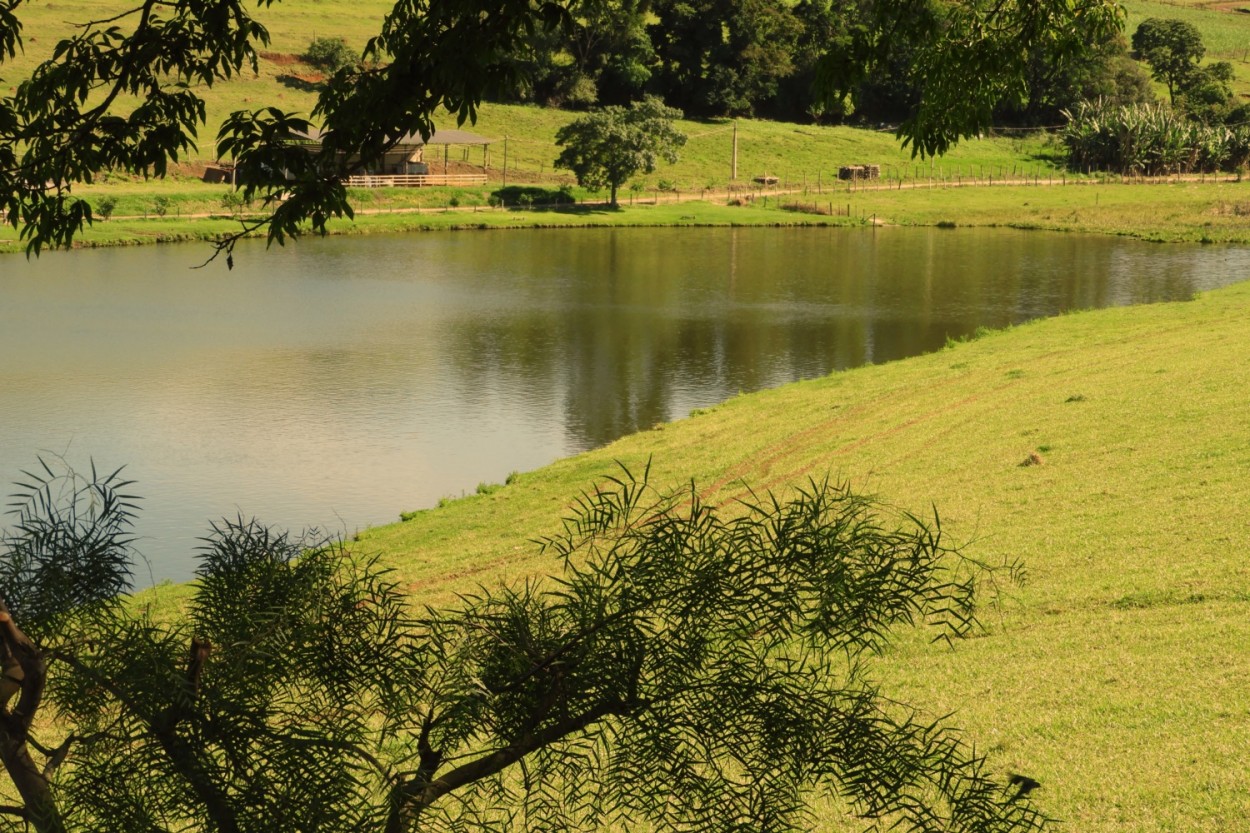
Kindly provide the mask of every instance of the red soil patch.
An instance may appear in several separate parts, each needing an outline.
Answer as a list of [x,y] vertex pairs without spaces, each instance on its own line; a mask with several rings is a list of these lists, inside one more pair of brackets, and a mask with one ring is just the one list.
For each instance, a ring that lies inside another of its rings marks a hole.
[[1250,13],[1250,4],[1243,0],[1238,0],[1235,2],[1221,2],[1206,4],[1201,7],[1210,10],[1234,13]]
[[300,56],[288,53],[281,53],[265,51],[260,51],[259,55],[262,59],[284,66],[293,64],[302,63]]

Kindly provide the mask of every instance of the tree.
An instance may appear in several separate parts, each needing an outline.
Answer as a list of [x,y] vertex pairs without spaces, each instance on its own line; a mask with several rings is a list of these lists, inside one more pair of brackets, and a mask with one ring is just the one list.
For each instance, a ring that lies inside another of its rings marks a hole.
[[1181,20],[1150,18],[1140,24],[1132,37],[1132,46],[1138,58],[1150,66],[1153,77],[1166,85],[1171,103],[1175,104],[1178,95],[1188,87],[1206,52],[1200,34],[1193,25]]
[[568,26],[536,30],[510,60],[523,70],[519,73],[520,88],[502,91],[500,100],[534,101],[561,106],[591,106],[599,104],[625,104],[642,97],[651,72],[654,53],[645,28],[646,4],[634,0],[605,0],[578,5]]
[[1234,69],[1230,63],[1221,61],[1199,67],[1187,78],[1184,89],[1178,94],[1177,105],[1193,119],[1208,123],[1228,122],[1233,125],[1241,121],[1233,95],[1231,84],[1234,78]]
[[655,5],[656,22],[649,27],[659,65],[657,79],[666,99],[696,115],[713,116],[751,113],[755,107],[776,94],[780,80],[793,73],[791,54],[803,28],[788,5],[767,0],[663,0]]
[[[245,0],[135,0],[135,7],[106,19],[86,22],[9,95],[0,99],[0,210],[27,243],[28,252],[69,244],[92,218],[91,206],[73,191],[109,169],[158,177],[194,143],[205,120],[205,105],[198,90],[257,67],[258,49],[268,43],[268,31],[250,15]],[[218,156],[235,160],[238,186],[261,214],[218,242],[226,258],[241,235],[263,229],[272,243],[308,231],[323,232],[331,218],[353,215],[342,179],[374,162],[407,133],[432,134],[437,120],[472,121],[483,97],[519,86],[521,69],[511,60],[536,31],[571,27],[575,11],[605,0],[399,0],[363,53],[362,65],[346,68],[327,80],[310,117],[270,107],[232,114],[217,133]],[[853,37],[825,56],[816,82],[830,113],[869,74],[897,37],[924,44],[916,76],[923,79],[915,113],[899,127],[899,136],[919,154],[935,154],[990,127],[992,108],[1022,86],[1031,50],[1074,19],[1086,20],[1090,39],[1098,42],[1120,32],[1124,13],[1116,0],[960,0],[942,5],[940,25],[926,29],[927,17],[916,12],[930,0],[884,0],[864,3]],[[21,49],[21,0],[0,0],[0,63]],[[310,155],[296,140],[316,119],[322,131],[322,151]]]
[[674,121],[682,117],[681,111],[667,107],[657,98],[649,97],[628,107],[610,106],[588,114],[557,130],[556,141],[563,149],[555,162],[556,167],[573,171],[579,185],[596,190],[608,188],[610,192],[610,204],[616,208],[618,188],[637,173],[653,173],[660,158],[672,164],[677,161],[677,149],[684,145],[686,138],[674,125]]
[[997,110],[999,117],[1014,123],[1032,126],[1062,124],[1064,112],[1074,110],[1081,101],[1102,100],[1114,106],[1129,106],[1154,102],[1149,78],[1138,63],[1129,56],[1127,42],[1121,37],[1100,41],[1089,40],[1082,25],[1078,23],[1058,36],[1070,39],[1070,48],[1065,50],[1066,60],[1054,61],[1039,47],[1031,57],[1023,99],[1004,101]]
[[799,27],[799,32],[790,50],[793,72],[778,80],[777,96],[772,100],[761,103],[759,110],[770,117],[788,121],[800,121],[810,118],[840,118],[843,109],[826,110],[813,93],[813,86],[821,58],[845,39],[853,17],[850,0],[799,0],[790,10]]
[[920,156],[943,154],[960,139],[980,135],[993,127],[993,110],[1000,102],[1025,99],[1030,64],[1041,54],[1051,62],[1063,61],[1083,44],[1060,35],[1078,23],[1088,42],[1099,43],[1116,37],[1123,28],[1123,10],[1116,0],[1005,0],[1001,2],[913,0],[865,2],[850,38],[823,59],[816,83],[826,103],[833,108],[896,57],[900,42],[912,53],[906,83],[915,85],[914,105],[895,133]]
[[[337,544],[289,538],[249,521],[222,523],[208,537],[190,599],[177,614],[121,599],[131,571],[129,524],[136,508],[117,473],[80,479],[44,468],[18,498],[16,527],[3,538],[0,563],[6,606],[0,608],[0,658],[4,665],[0,755],[23,800],[0,813],[45,833],[73,830],[146,831],[175,827],[217,831],[587,830],[628,818],[658,831],[795,830],[809,824],[806,799],[814,790],[834,793],[847,811],[875,824],[920,830],[1009,831],[1037,829],[1045,820],[951,732],[877,692],[860,659],[885,645],[892,626],[924,623],[948,640],[976,628],[974,594],[984,569],[945,545],[939,529],[826,483],[814,483],[785,501],[768,497],[725,511],[703,504],[694,488],[665,496],[626,472],[580,498],[561,532],[543,542],[560,572],[557,579],[481,590],[453,609],[413,611],[380,565]],[[46,739],[40,706],[53,708],[61,725]]]

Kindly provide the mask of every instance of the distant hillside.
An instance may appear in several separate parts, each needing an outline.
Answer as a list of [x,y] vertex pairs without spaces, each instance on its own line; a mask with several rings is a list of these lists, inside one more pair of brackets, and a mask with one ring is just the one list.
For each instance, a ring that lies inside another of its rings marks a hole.
[[[314,104],[319,72],[299,57],[315,37],[336,36],[361,49],[392,5],[391,0],[286,0],[255,12],[271,33],[271,43],[263,50],[257,74],[201,91],[207,103],[209,125],[200,138],[199,147],[188,162],[213,160],[216,126],[231,111],[272,105],[307,114]],[[890,133],[742,120],[738,122],[740,180],[767,173],[800,182],[829,176],[839,165],[860,162],[884,165],[886,176],[918,171],[915,164]],[[507,136],[510,163],[523,178],[549,178],[556,151],[552,136],[574,114],[530,107],[487,105],[474,131],[502,141],[492,150],[492,164],[502,166],[503,140]],[[1146,16],[1182,17],[1200,28],[1212,59],[1231,61],[1236,69],[1238,92],[1250,95],[1250,15],[1239,13],[1237,3],[1166,4],[1152,0],[1132,0],[1128,5],[1129,33]],[[72,35],[76,22],[104,19],[127,8],[124,0],[65,0],[22,6],[26,52],[0,67],[0,74],[10,90],[49,54],[57,40]],[[695,191],[730,179],[733,135],[732,122],[685,123],[690,140],[679,166],[656,173],[645,185],[671,184],[685,191]],[[1017,172],[1055,162],[1059,152],[1035,140],[997,140],[962,144],[941,163],[966,176],[973,165]]]

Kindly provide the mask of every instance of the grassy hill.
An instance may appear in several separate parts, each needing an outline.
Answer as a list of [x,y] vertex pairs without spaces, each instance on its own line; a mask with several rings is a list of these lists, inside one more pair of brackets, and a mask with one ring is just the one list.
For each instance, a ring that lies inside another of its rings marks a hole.
[[[272,43],[263,50],[258,72],[200,91],[207,103],[209,121],[189,162],[212,161],[217,126],[229,111],[272,105],[306,114],[316,101],[309,85],[318,79],[317,69],[301,63],[299,56],[315,36],[328,35],[344,37],[353,48],[362,48],[391,4],[388,0],[288,0],[254,12],[270,31]],[[831,176],[839,165],[862,161],[885,165],[889,174],[916,170],[910,154],[901,150],[891,133],[739,120],[739,176],[744,179],[767,173],[798,181]],[[574,115],[530,107],[486,106],[474,131],[496,139],[508,137],[510,162],[526,177],[549,175],[556,152],[553,133]],[[0,66],[0,74],[10,87],[31,72],[38,61],[46,58],[57,41],[74,33],[74,23],[107,18],[126,6],[118,0],[62,0],[54,4],[32,4],[22,7],[26,50],[15,59]],[[683,124],[691,140],[679,165],[650,179],[649,186],[663,178],[688,191],[729,180],[733,125],[725,122]],[[950,168],[978,166],[1020,170],[1057,159],[1057,151],[1036,140],[1000,140],[964,143],[944,160]],[[1207,13],[1208,17],[1219,19],[1231,42],[1250,34],[1250,16]],[[493,149],[493,164],[502,164],[502,144]]]
[[[255,12],[271,33],[271,43],[263,50],[258,70],[201,92],[208,106],[208,123],[184,171],[193,180],[200,164],[214,159],[216,128],[228,112],[269,105],[307,114],[316,101],[311,87],[319,78],[318,71],[298,58],[315,36],[343,36],[353,48],[361,49],[391,5],[390,0],[286,0]],[[744,119],[737,122],[739,145],[739,181],[766,174],[799,184],[827,183],[840,165],[863,162],[882,164],[885,177],[916,176],[923,167],[901,148],[891,132],[775,123]],[[503,139],[507,139],[510,174],[514,181],[559,181],[551,166],[557,152],[553,134],[575,115],[532,107],[486,105],[473,130],[497,141],[490,159],[497,175],[503,160]],[[1250,15],[1239,13],[1234,3],[1163,3],[1156,0],[1129,0],[1128,33],[1146,16],[1180,17],[1194,23],[1203,34],[1211,59],[1232,61],[1238,73],[1237,91],[1250,95],[1250,54]],[[690,139],[677,166],[664,168],[641,183],[648,190],[664,183],[691,193],[730,182],[734,123],[727,120],[681,124]],[[56,41],[73,33],[75,22],[105,19],[125,7],[119,0],[62,0],[54,4],[23,5],[26,51],[0,68],[5,83],[11,87],[49,54]],[[1060,149],[1041,138],[999,138],[963,142],[937,164],[934,172],[965,177],[973,172],[1006,175],[1045,171],[1060,161]],[[187,212],[213,210],[221,197],[200,195],[172,196]],[[120,213],[143,207],[122,205]],[[450,115],[445,126],[455,126]]]
[[[1250,567],[1245,558],[1250,529],[1239,514],[1250,504],[1246,436],[1250,435],[1250,342],[1245,337],[1250,285],[1240,285],[1187,302],[1074,314],[1019,327],[916,359],[850,371],[749,396],[528,474],[491,494],[471,496],[361,536],[364,549],[381,552],[420,602],[443,601],[480,583],[542,573],[551,567],[528,541],[552,530],[571,497],[622,462],[638,470],[653,456],[656,482],[678,487],[692,479],[714,501],[744,497],[746,488],[778,490],[829,474],[920,514],[936,508],[948,533],[987,561],[1019,557],[1029,572],[1025,585],[1005,588],[1001,604],[984,610],[986,633],[951,650],[910,633],[874,669],[891,691],[934,716],[949,713],[1001,772],[1024,771],[1042,782],[1040,805],[1081,832],[1237,830],[1250,809],[1250,778],[1244,764],[1250,725]],[[1042,464],[1021,465],[1035,453]]]
[[[889,132],[743,120],[682,123],[689,140],[680,161],[638,181],[644,195],[663,185],[690,195],[731,183],[734,128],[738,135],[738,183],[760,175],[777,176],[790,185],[823,191],[834,179],[838,166],[856,163],[880,164],[887,181],[933,174],[940,178],[1045,176],[1060,164],[1062,150],[1046,137],[1009,135],[965,141],[941,160],[918,164]],[[306,114],[316,101],[310,87],[318,73],[298,57],[319,34],[341,36],[353,47],[361,49],[391,5],[390,0],[286,0],[255,12],[270,30],[272,41],[263,51],[257,72],[202,91],[208,105],[208,123],[195,150],[168,183],[155,183],[118,175],[105,175],[101,184],[78,190],[93,202],[106,194],[118,200],[115,215],[142,218],[160,213],[179,221],[190,215],[223,214],[224,187],[199,184],[200,165],[214,159],[216,127],[228,112],[270,104]],[[501,182],[506,143],[509,182],[571,183],[571,176],[551,169],[557,153],[554,133],[575,115],[541,108],[488,104],[473,130],[497,141],[491,155],[493,184],[483,190],[449,193],[445,189],[361,191],[354,198],[361,209],[443,208],[453,196],[464,206],[487,204],[489,192]],[[1162,3],[1155,0],[1132,0],[1128,4],[1128,32],[1147,16],[1173,16],[1192,21],[1202,31],[1212,59],[1231,60],[1239,73],[1238,89],[1250,94],[1250,68],[1245,51],[1250,39],[1250,17],[1229,3]],[[56,41],[73,33],[74,22],[105,19],[125,6],[118,0],[61,0],[55,3],[22,6],[27,50],[0,69],[10,87],[49,54]],[[182,239],[206,236],[230,226],[178,223],[158,229],[101,227],[83,236],[86,241]],[[999,221],[1048,227],[1080,226],[1080,216],[1091,214],[1078,197],[1067,214],[1032,219],[1009,216]],[[949,199],[941,198],[929,206],[893,212],[887,199],[879,208],[882,216],[909,223]],[[19,248],[10,232],[0,231],[0,249]],[[469,161],[480,162],[475,150]]]

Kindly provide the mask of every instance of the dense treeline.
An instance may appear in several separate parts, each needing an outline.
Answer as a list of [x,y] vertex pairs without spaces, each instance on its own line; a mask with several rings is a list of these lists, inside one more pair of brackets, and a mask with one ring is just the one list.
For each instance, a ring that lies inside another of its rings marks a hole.
[[[540,31],[511,55],[519,81],[494,93],[502,101],[528,101],[574,109],[625,104],[651,94],[695,117],[754,116],[793,121],[899,122],[912,116],[924,83],[924,53],[945,35],[947,7],[937,0],[918,0],[908,22],[884,38],[865,22],[874,19],[873,0],[620,0],[607,4],[590,4],[566,26]],[[995,122],[1016,125],[1058,124],[1063,111],[1086,99],[1103,98],[1120,105],[1150,100],[1149,81],[1140,64],[1131,59],[1125,40],[1092,38],[1080,19],[1030,53],[1027,78],[1001,100],[994,113]]]
[[[512,55],[520,81],[496,92],[497,98],[581,109],[626,104],[652,94],[693,117],[754,116],[781,120],[897,124],[914,117],[931,70],[926,57],[950,29],[949,7],[940,0],[916,0],[912,14],[885,37],[864,22],[874,19],[873,0],[617,0],[592,5],[565,26],[542,31]],[[1131,38],[1094,38],[1080,15],[1029,49],[1022,78],[1003,92],[988,121],[1001,126],[1063,126],[1072,168],[1110,170],[1130,174],[1219,170],[1246,166],[1248,159],[1246,130],[1238,126],[1250,121],[1250,107],[1238,104],[1231,91],[1232,67],[1225,62],[1204,63],[1205,49],[1193,25],[1177,20],[1146,19]],[[1156,102],[1151,76],[1167,90],[1167,103]]]

